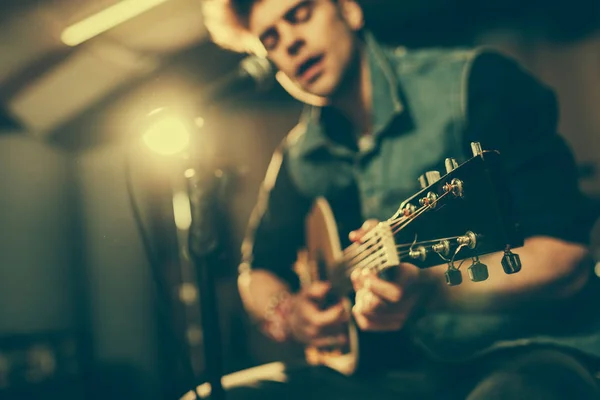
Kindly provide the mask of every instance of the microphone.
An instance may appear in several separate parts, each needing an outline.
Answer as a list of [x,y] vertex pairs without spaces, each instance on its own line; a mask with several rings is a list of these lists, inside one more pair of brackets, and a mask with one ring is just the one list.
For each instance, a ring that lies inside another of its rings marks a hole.
[[204,101],[218,101],[241,94],[248,91],[261,91],[268,90],[274,82],[275,72],[271,64],[267,59],[253,55],[245,57],[240,63],[236,70],[225,75],[204,89],[202,97]]

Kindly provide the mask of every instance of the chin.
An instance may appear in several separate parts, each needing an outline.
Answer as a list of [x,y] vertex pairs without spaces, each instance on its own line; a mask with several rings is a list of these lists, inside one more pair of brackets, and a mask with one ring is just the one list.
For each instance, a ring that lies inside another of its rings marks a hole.
[[305,88],[306,91],[316,96],[327,98],[329,98],[334,95],[337,91],[338,87],[338,80],[334,79],[330,76],[324,74],[311,85]]

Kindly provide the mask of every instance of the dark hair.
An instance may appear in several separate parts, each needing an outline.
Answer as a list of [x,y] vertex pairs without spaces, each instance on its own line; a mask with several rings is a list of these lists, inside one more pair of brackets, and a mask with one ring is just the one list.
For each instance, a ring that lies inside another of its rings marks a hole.
[[238,52],[263,53],[264,49],[258,40],[248,31],[248,17],[253,6],[257,2],[262,0],[203,0],[203,11],[204,23],[213,41],[218,45],[224,48]]

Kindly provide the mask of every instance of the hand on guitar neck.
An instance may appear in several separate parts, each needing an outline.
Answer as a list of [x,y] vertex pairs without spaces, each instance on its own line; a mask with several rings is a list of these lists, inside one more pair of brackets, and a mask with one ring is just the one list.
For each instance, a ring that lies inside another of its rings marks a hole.
[[[422,288],[420,284],[421,269],[412,264],[402,262],[395,269],[385,271],[394,273],[385,279],[368,269],[354,271],[351,277],[356,296],[355,305],[352,310],[356,323],[364,331],[395,331],[401,329],[406,321],[420,301],[422,294]],[[364,235],[376,226],[379,221],[373,220],[367,220],[359,230],[351,232],[349,237],[352,242],[360,243]]]

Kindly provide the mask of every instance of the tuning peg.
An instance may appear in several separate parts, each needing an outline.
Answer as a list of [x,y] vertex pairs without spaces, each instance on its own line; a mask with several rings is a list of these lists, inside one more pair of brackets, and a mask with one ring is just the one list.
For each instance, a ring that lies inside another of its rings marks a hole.
[[446,158],[445,163],[445,168],[447,173],[449,173],[451,172],[458,167],[458,165],[457,161],[453,158]]
[[516,273],[520,271],[522,266],[520,258],[518,254],[513,253],[509,250],[506,250],[502,259],[501,263],[505,273],[508,274],[512,274]]
[[486,280],[489,276],[489,274],[487,266],[479,261],[477,257],[473,263],[468,269],[469,276],[472,282],[480,282]]
[[448,269],[445,273],[446,282],[448,286],[456,286],[461,284],[462,282],[462,272],[451,265],[450,264]]
[[427,251],[425,247],[423,246],[418,246],[416,249],[412,250],[412,248],[409,252],[409,255],[412,259],[424,261],[426,259],[427,255]]
[[450,252],[450,242],[447,240],[443,240],[438,243],[431,246],[432,250],[437,253],[443,256],[448,256]]
[[481,155],[483,151],[480,143],[478,142],[472,142],[471,145],[471,149],[474,157]]
[[457,241],[459,245],[465,246],[471,249],[474,249],[477,245],[477,236],[474,232],[468,231],[466,234],[457,238]]
[[423,189],[429,186],[438,181],[441,177],[441,175],[439,171],[428,171],[424,173],[426,174],[421,175],[418,179],[421,187]]

